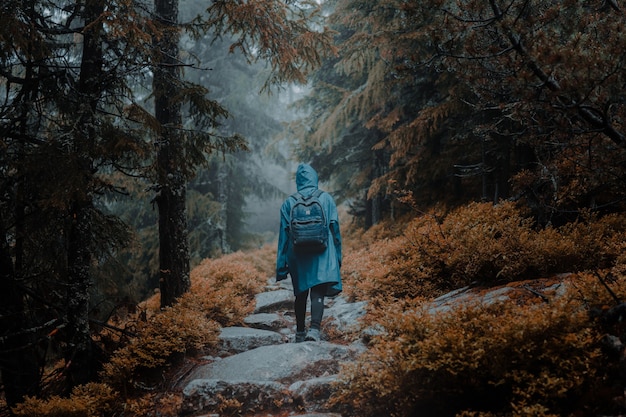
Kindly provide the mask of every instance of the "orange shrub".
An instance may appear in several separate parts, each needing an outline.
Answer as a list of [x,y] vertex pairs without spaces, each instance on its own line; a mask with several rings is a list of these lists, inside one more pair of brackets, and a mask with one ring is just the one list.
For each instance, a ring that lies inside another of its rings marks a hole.
[[610,267],[623,255],[626,217],[614,215],[596,219],[591,216],[560,228],[548,227],[537,231],[532,221],[512,203],[504,202],[495,206],[490,203],[473,203],[456,209],[445,216],[425,215],[415,219],[405,226],[404,234],[400,237],[382,240],[346,255],[342,269],[346,282],[346,293],[353,297],[364,298],[398,298],[423,296],[430,297],[473,283],[492,285],[496,283],[544,277],[552,274]]
[[178,393],[151,393],[137,398],[128,399],[125,404],[125,414],[134,417],[151,417],[155,416],[164,417],[177,417],[181,415],[182,401],[182,394]]
[[166,366],[175,354],[181,354],[197,351],[205,347],[215,345],[219,334],[219,326],[217,322],[208,319],[204,312],[191,309],[179,303],[173,306],[148,317],[146,322],[140,321],[136,330],[136,337],[131,338],[127,344],[116,351],[107,363],[103,366],[102,378],[105,382],[113,386],[123,388],[125,393],[143,378],[150,376],[150,369],[158,372]]
[[[403,235],[369,242],[363,238],[361,247],[345,255],[343,269],[345,293],[353,298],[370,300],[366,322],[383,331],[362,359],[344,370],[342,382],[329,404],[349,415],[369,416],[449,415],[469,417],[522,416],[551,416],[566,415],[581,409],[621,413],[626,407],[616,407],[612,398],[624,394],[613,389],[624,385],[619,377],[626,369],[619,360],[600,351],[602,333],[620,336],[626,334],[626,325],[595,319],[626,297],[626,215],[610,215],[599,218],[583,214],[579,220],[561,227],[536,228],[532,220],[509,201],[499,204],[473,203],[440,216],[432,214],[422,216],[405,225]],[[531,304],[525,304],[523,299],[487,306],[464,306],[440,315],[430,314],[425,300],[471,283],[488,286],[547,277],[567,278],[567,296],[544,303],[536,296]]]
[[[344,295],[352,300],[359,299],[365,299],[377,291],[372,287],[383,281],[384,277],[388,275],[390,270],[388,261],[393,242],[388,240],[382,241],[378,244],[369,246],[356,250],[349,251],[344,254],[341,268],[344,291]],[[400,245],[404,242],[400,240]]]
[[568,415],[578,404],[576,400],[593,389],[600,360],[596,334],[580,302],[570,296],[547,303],[520,305],[511,302],[488,305],[468,305],[437,314],[428,310],[428,305],[417,302],[403,301],[388,305],[378,312],[379,323],[384,332],[358,362],[345,368],[330,405],[342,410],[344,415],[409,417],[417,413],[427,415],[472,415],[522,415],[547,416]]
[[[224,326],[241,324],[243,319],[254,309],[254,296],[262,291],[268,280],[274,273],[276,249],[266,244],[263,248],[250,252],[237,252],[217,258],[209,258],[204,260],[192,270],[190,275],[191,283],[191,290],[182,296],[179,302],[187,308],[205,313],[208,317]],[[150,311],[157,311],[159,307],[159,295],[155,294],[142,305]]]
[[91,383],[74,388],[70,396],[66,397],[54,396],[44,400],[35,398],[26,398],[24,402],[14,407],[13,412],[15,416],[32,417],[100,417],[117,415],[120,410],[119,403],[119,398],[112,388],[104,384]]
[[267,283],[274,269],[275,250],[271,265],[269,260],[272,255],[272,251],[268,251],[262,256],[256,256],[252,253],[237,252],[215,259],[206,259],[192,271],[191,276],[192,285],[190,293],[183,296],[181,303],[199,311],[203,311],[212,319],[224,326],[241,324],[244,318],[253,311],[255,295],[261,291]]
[[[125,411],[135,416],[153,415],[174,416],[180,413],[180,396],[160,393],[163,375],[178,356],[212,348],[217,342],[221,326],[239,324],[254,307],[254,298],[274,272],[276,249],[269,244],[262,248],[248,253],[239,252],[204,261],[191,272],[192,287],[174,306],[161,310],[158,293],[144,302],[139,312],[116,318],[111,324],[126,331],[124,337],[98,335],[95,339],[115,344],[126,343],[113,353],[108,363],[104,364],[100,377],[106,384],[92,384],[75,388],[70,398],[52,397],[48,399],[28,399],[16,408],[16,415],[49,417],[72,416],[83,417],[119,415],[111,411],[119,399],[110,386],[124,391],[126,400]],[[132,396],[134,389],[147,385],[157,389],[157,393],[136,397]]]

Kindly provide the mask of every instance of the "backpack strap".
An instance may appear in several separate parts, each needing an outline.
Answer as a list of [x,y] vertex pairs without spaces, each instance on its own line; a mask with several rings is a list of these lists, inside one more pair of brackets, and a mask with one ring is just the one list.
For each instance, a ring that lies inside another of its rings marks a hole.
[[318,198],[325,192],[318,188],[311,195],[304,197],[300,192],[296,192],[290,196],[297,200],[301,199],[305,201],[309,199],[314,196]]

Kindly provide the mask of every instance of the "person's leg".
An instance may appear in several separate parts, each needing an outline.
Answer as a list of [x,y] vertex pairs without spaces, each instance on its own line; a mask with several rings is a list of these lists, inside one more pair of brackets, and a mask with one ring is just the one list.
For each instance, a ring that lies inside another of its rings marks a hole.
[[321,284],[310,289],[311,307],[311,325],[309,330],[307,333],[305,340],[318,341],[321,339],[321,334],[320,330],[324,309],[324,299],[326,291],[326,284]]
[[295,300],[294,304],[294,308],[296,319],[296,342],[303,342],[306,334],[305,326],[306,310],[307,300],[309,291],[304,291],[304,292],[297,294]]
[[311,328],[315,329],[320,330],[324,311],[324,299],[326,292],[326,284],[322,284],[311,288],[310,292],[311,306]]

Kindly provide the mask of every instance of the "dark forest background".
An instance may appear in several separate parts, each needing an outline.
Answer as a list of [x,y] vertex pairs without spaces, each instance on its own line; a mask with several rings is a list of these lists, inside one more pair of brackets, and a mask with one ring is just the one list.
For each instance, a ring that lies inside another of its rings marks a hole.
[[160,290],[162,307],[170,306],[189,289],[189,270],[203,260],[272,243],[277,228],[279,203],[293,190],[293,172],[298,162],[310,162],[319,173],[322,184],[349,213],[351,226],[366,229],[385,222],[401,222],[434,209],[450,210],[475,202],[514,202],[537,229],[563,226],[589,216],[622,215],[625,209],[626,113],[625,5],[618,1],[469,1],[333,0],[322,3],[263,0],[234,1],[4,0],[0,6],[0,368],[6,400],[11,405],[40,390],[43,369],[50,356],[67,361],[64,391],[94,378],[100,353],[92,342],[92,323],[104,323],[119,306],[134,305]]

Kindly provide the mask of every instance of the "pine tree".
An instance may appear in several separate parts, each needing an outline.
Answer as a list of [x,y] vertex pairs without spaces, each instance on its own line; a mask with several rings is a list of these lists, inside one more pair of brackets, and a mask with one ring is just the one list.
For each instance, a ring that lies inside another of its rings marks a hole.
[[[324,112],[313,112],[305,126],[314,126],[307,138],[317,138],[336,154],[352,133],[349,127],[364,127],[379,139],[372,149],[386,152],[385,168],[376,175],[369,189],[370,196],[391,191],[410,192],[422,207],[441,201],[453,204],[472,199],[524,198],[543,222],[577,211],[580,206],[620,211],[623,189],[619,161],[624,142],[623,124],[624,110],[620,97],[623,80],[624,15],[616,9],[616,3],[471,1],[462,3],[438,0],[417,2],[389,0],[362,2],[339,0],[330,18],[343,35],[338,40],[342,57],[332,67],[364,80],[356,86],[322,77],[314,86],[313,93],[330,100]],[[341,170],[341,163],[334,164],[333,171]],[[307,155],[321,155],[320,149]]]
[[457,108],[446,98],[445,90],[448,86],[445,78],[427,66],[410,65],[410,57],[419,56],[428,49],[421,35],[415,30],[402,2],[386,1],[355,2],[348,0],[339,0],[334,6],[330,17],[334,29],[341,34],[335,38],[340,49],[340,58],[327,62],[314,78],[312,94],[300,104],[309,111],[309,116],[294,127],[297,137],[301,138],[296,145],[300,158],[320,163],[320,172],[334,182],[344,196],[350,199],[354,214],[364,218],[366,227],[376,223],[394,209],[391,198],[396,190],[410,190],[421,201],[431,204],[442,196],[443,182],[451,180],[451,168],[445,168],[442,149],[442,133],[454,125],[451,115]]
[[478,131],[488,139],[506,141],[517,147],[523,146],[531,148],[533,163],[518,175],[512,172],[514,191],[530,205],[542,222],[567,220],[582,207],[605,211],[622,210],[623,190],[623,170],[619,162],[623,157],[626,134],[623,128],[626,111],[622,97],[625,77],[623,52],[626,40],[623,30],[626,17],[616,2],[537,1],[489,2],[471,1],[455,7],[446,3],[440,5],[439,26],[430,28],[434,43],[438,45],[441,65],[468,85],[474,97],[472,101],[475,111],[491,116],[488,123],[476,125]]
[[[206,166],[202,166],[189,185],[188,204],[190,208],[189,213],[190,247],[192,251],[192,263],[224,252],[215,243],[219,240],[218,235],[223,236],[229,249],[237,251],[245,247],[253,236],[247,234],[249,217],[246,212],[247,201],[256,198],[264,201],[282,196],[271,181],[260,174],[267,170],[267,159],[265,149],[272,136],[284,129],[277,119],[283,114],[282,94],[259,94],[267,73],[263,63],[249,63],[238,50],[230,54],[228,46],[233,42],[232,38],[213,39],[209,33],[194,42],[186,52],[196,57],[198,69],[186,70],[186,78],[206,88],[211,96],[217,98],[229,111],[229,117],[222,120],[216,131],[225,136],[234,131],[245,137],[249,150],[225,155],[210,155]],[[217,174],[221,170],[226,181],[224,189],[227,204],[217,207]],[[219,212],[223,217],[221,221],[216,220]],[[222,223],[224,228],[218,230],[217,223]]]
[[177,100],[178,91],[181,86],[180,77],[178,17],[178,0],[155,0],[155,11],[160,30],[155,40],[155,48],[157,52],[154,65],[153,86],[155,101],[155,116],[161,127],[155,145],[157,149],[156,162],[158,194],[155,199],[159,209],[159,261],[161,300],[162,308],[171,305],[190,288],[189,265],[189,253],[187,241],[187,219],[185,207],[186,199],[186,179],[180,163],[185,157],[182,143],[184,139],[181,130],[182,123],[181,102]]
[[[41,371],[38,367],[47,361],[39,353],[47,354],[46,343],[62,346],[66,365],[64,375],[69,386],[85,382],[93,376],[95,369],[91,354],[90,314],[91,308],[92,266],[112,249],[127,242],[127,232],[118,220],[105,215],[95,207],[94,200],[106,190],[115,190],[115,185],[104,178],[104,171],[137,169],[138,156],[144,149],[141,136],[135,135],[123,106],[134,100],[127,95],[126,75],[139,67],[134,59],[141,48],[121,41],[119,27],[124,26],[127,41],[134,28],[129,20],[108,20],[108,31],[103,30],[106,15],[103,10],[112,3],[94,0],[83,4],[67,2],[28,2],[0,8],[8,24],[0,29],[0,73],[3,79],[3,100],[0,104],[2,145],[6,151],[0,159],[3,178],[1,183],[2,197],[2,241],[16,243],[11,246],[3,246],[3,260],[10,264],[3,271],[3,283],[12,299],[0,319],[12,321],[2,339],[9,344],[6,361],[2,360],[4,382],[12,384],[7,394],[10,403],[17,401],[24,395],[37,393]],[[24,374],[12,378],[17,363]],[[126,54],[120,54],[119,47],[126,48]]]
[[[0,58],[4,92],[12,90],[16,92],[14,100],[1,102],[2,123],[0,127],[0,167],[2,174],[0,178],[0,233],[0,264],[0,298],[0,367],[7,404],[13,405],[23,400],[24,396],[37,394],[39,390],[39,366],[35,348],[36,333],[23,331],[35,327],[33,315],[29,314],[26,294],[22,289],[27,273],[28,258],[27,251],[27,223],[26,156],[32,144],[28,139],[33,131],[34,117],[31,105],[38,93],[38,67],[35,63],[40,57],[36,51],[42,40],[29,24],[37,17],[33,6],[9,8],[4,6],[0,10],[0,19],[4,23],[0,27]],[[22,74],[14,75],[12,68],[20,57],[23,64]]]

